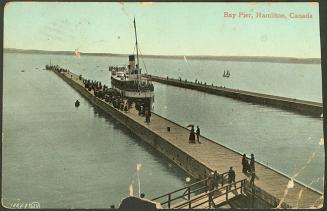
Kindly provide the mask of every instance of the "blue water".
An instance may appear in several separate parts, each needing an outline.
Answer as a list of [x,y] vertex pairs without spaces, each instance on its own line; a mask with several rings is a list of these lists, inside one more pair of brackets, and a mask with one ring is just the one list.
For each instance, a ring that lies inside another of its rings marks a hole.
[[[245,153],[249,156],[251,153],[255,154],[256,160],[277,170],[290,176],[295,175],[304,165],[306,168],[299,175],[296,179],[309,185],[313,180],[320,178],[318,182],[314,182],[311,186],[318,190],[323,191],[324,159],[325,155],[323,146],[319,145],[320,140],[323,136],[323,123],[321,119],[313,118],[273,108],[242,102],[227,98],[212,95],[192,90],[183,89],[155,83],[155,91],[156,95],[155,108],[155,112],[185,126],[189,124],[199,125],[201,129],[202,134],[218,143],[220,143],[241,153]],[[314,152],[314,158],[310,163],[306,166],[307,162]]]
[[[180,77],[184,80],[194,81],[196,80],[210,84],[231,88],[268,94],[306,100],[318,102],[322,102],[322,90],[321,86],[322,82],[321,77],[321,69],[320,65],[314,64],[298,64],[276,63],[252,62],[213,61],[199,60],[178,60],[156,59],[147,59],[146,65],[149,73],[155,75],[166,77],[178,78]],[[229,70],[232,75],[228,78],[222,77],[224,70]]]
[[[4,71],[4,105],[3,128],[2,191],[3,205],[8,207],[13,203],[30,203],[35,201],[40,203],[41,208],[109,208],[111,204],[118,206],[122,198],[129,196],[129,186],[133,182],[134,195],[138,195],[138,185],[136,173],[136,165],[141,163],[140,177],[141,191],[151,198],[184,186],[187,174],[157,153],[118,122],[92,105],[56,75],[51,72],[39,69],[45,62],[37,55],[5,54]],[[77,98],[82,103],[79,108],[74,108],[74,103]],[[22,68],[26,72],[21,72]]]
[[[5,205],[15,202],[27,203],[35,201],[40,202],[42,208],[107,208],[112,204],[118,205],[121,199],[129,194],[129,185],[133,182],[134,194],[138,194],[136,171],[136,164],[143,165],[140,172],[141,190],[150,198],[165,193],[185,185],[186,174],[132,134],[122,125],[93,106],[53,73],[41,69],[49,60],[85,77],[101,81],[109,85],[110,81],[108,65],[122,65],[127,63],[127,58],[121,57],[84,56],[77,58],[73,56],[54,55],[18,54],[4,54],[4,65],[3,156],[2,195]],[[323,147],[318,144],[323,135],[323,124],[321,119],[312,118],[272,108],[255,105],[209,94],[164,85],[155,83],[155,112],[185,126],[192,123],[200,126],[202,134],[239,152],[249,154],[254,153],[257,160],[291,176],[307,163],[309,157],[315,153],[314,158],[299,175],[297,179],[323,192],[322,178],[325,164]],[[320,65],[232,62],[188,60],[146,59],[148,73],[162,76],[179,77],[222,85],[227,87],[314,101],[321,102],[321,82]],[[232,75],[229,79],[222,78],[223,69],[229,69]],[[73,106],[76,99],[81,100],[81,106],[77,109]],[[311,181],[319,179],[316,183]]]

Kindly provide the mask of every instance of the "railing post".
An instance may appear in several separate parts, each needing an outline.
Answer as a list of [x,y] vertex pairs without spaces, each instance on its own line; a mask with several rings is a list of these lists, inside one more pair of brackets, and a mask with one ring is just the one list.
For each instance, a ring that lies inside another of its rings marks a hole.
[[190,187],[188,187],[188,199],[189,205],[189,209],[191,209],[191,205],[190,196]]
[[224,181],[224,177],[222,173],[221,178],[221,184],[223,187]]
[[188,187],[188,200],[190,200],[190,187]]
[[170,202],[171,204],[171,194],[168,194],[168,209],[170,209],[170,204],[171,206]]
[[252,192],[252,208],[256,207],[255,206],[255,186],[254,185],[250,185],[252,186],[251,194]]
[[205,182],[205,190],[207,193],[208,189],[208,179],[206,179]]
[[209,208],[211,208],[211,204],[210,191],[208,194],[208,200]]
[[226,201],[228,201],[228,186],[226,186]]

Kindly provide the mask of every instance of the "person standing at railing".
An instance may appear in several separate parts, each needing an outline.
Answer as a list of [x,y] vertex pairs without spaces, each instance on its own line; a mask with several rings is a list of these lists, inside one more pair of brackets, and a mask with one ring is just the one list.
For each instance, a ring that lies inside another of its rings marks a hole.
[[228,172],[228,182],[230,185],[229,184],[229,189],[231,189],[231,184],[234,183],[234,186],[236,190],[235,177],[236,177],[235,172],[231,166],[230,169]]
[[210,204],[210,206],[215,206],[215,204],[213,198],[212,199],[213,194],[212,191],[213,193],[215,183],[214,172],[211,172],[209,175],[207,182],[208,182],[207,185],[209,194],[208,192],[208,200]]
[[254,172],[255,170],[255,161],[254,154],[251,154],[250,164],[250,168],[251,172]]
[[207,181],[206,186],[207,184],[207,191],[212,191],[214,188],[214,173],[212,172],[209,173],[206,183]]
[[220,176],[218,172],[216,171],[214,171],[214,177],[213,175],[214,179],[214,186],[217,190],[218,189],[219,183],[219,178]]

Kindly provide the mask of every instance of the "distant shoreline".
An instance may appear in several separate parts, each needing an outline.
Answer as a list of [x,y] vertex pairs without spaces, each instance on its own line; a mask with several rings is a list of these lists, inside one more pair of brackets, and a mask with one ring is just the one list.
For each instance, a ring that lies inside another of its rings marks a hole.
[[[193,56],[185,56],[187,60],[208,60],[227,61],[250,62],[258,62],[281,63],[286,63],[309,64],[321,64],[321,58],[303,58],[281,57],[270,57],[262,56],[264,57],[256,56],[202,56],[200,55],[196,56],[192,55]],[[29,50],[9,48],[4,48],[4,53],[14,53],[37,54],[46,54],[69,55],[74,55],[74,51],[56,51],[34,50]],[[149,58],[172,59],[184,59],[184,56],[180,55],[145,55],[142,57]],[[130,55],[128,54],[124,54],[102,53],[86,53],[80,52],[81,56],[85,55],[92,56],[102,56],[123,57]]]

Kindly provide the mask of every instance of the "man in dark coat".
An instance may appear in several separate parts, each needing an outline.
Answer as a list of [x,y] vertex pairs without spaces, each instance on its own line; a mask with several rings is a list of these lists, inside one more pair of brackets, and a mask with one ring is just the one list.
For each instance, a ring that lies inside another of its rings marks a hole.
[[[231,166],[230,169],[228,172],[228,182],[229,184],[234,183],[234,187],[236,188],[235,180],[236,174],[235,176],[235,172]],[[230,184],[229,189],[231,189],[231,185]]]
[[254,154],[251,154],[250,164],[250,168],[251,172],[254,172],[255,170],[255,161]]
[[197,127],[196,131],[197,141],[200,145],[201,142],[199,140],[200,133],[200,129],[198,125]]
[[214,177],[214,172],[211,172],[209,175],[207,182],[208,182],[207,187],[209,192],[208,194],[208,198],[210,205],[211,206],[215,207],[215,204],[213,198],[213,192],[215,184]]

